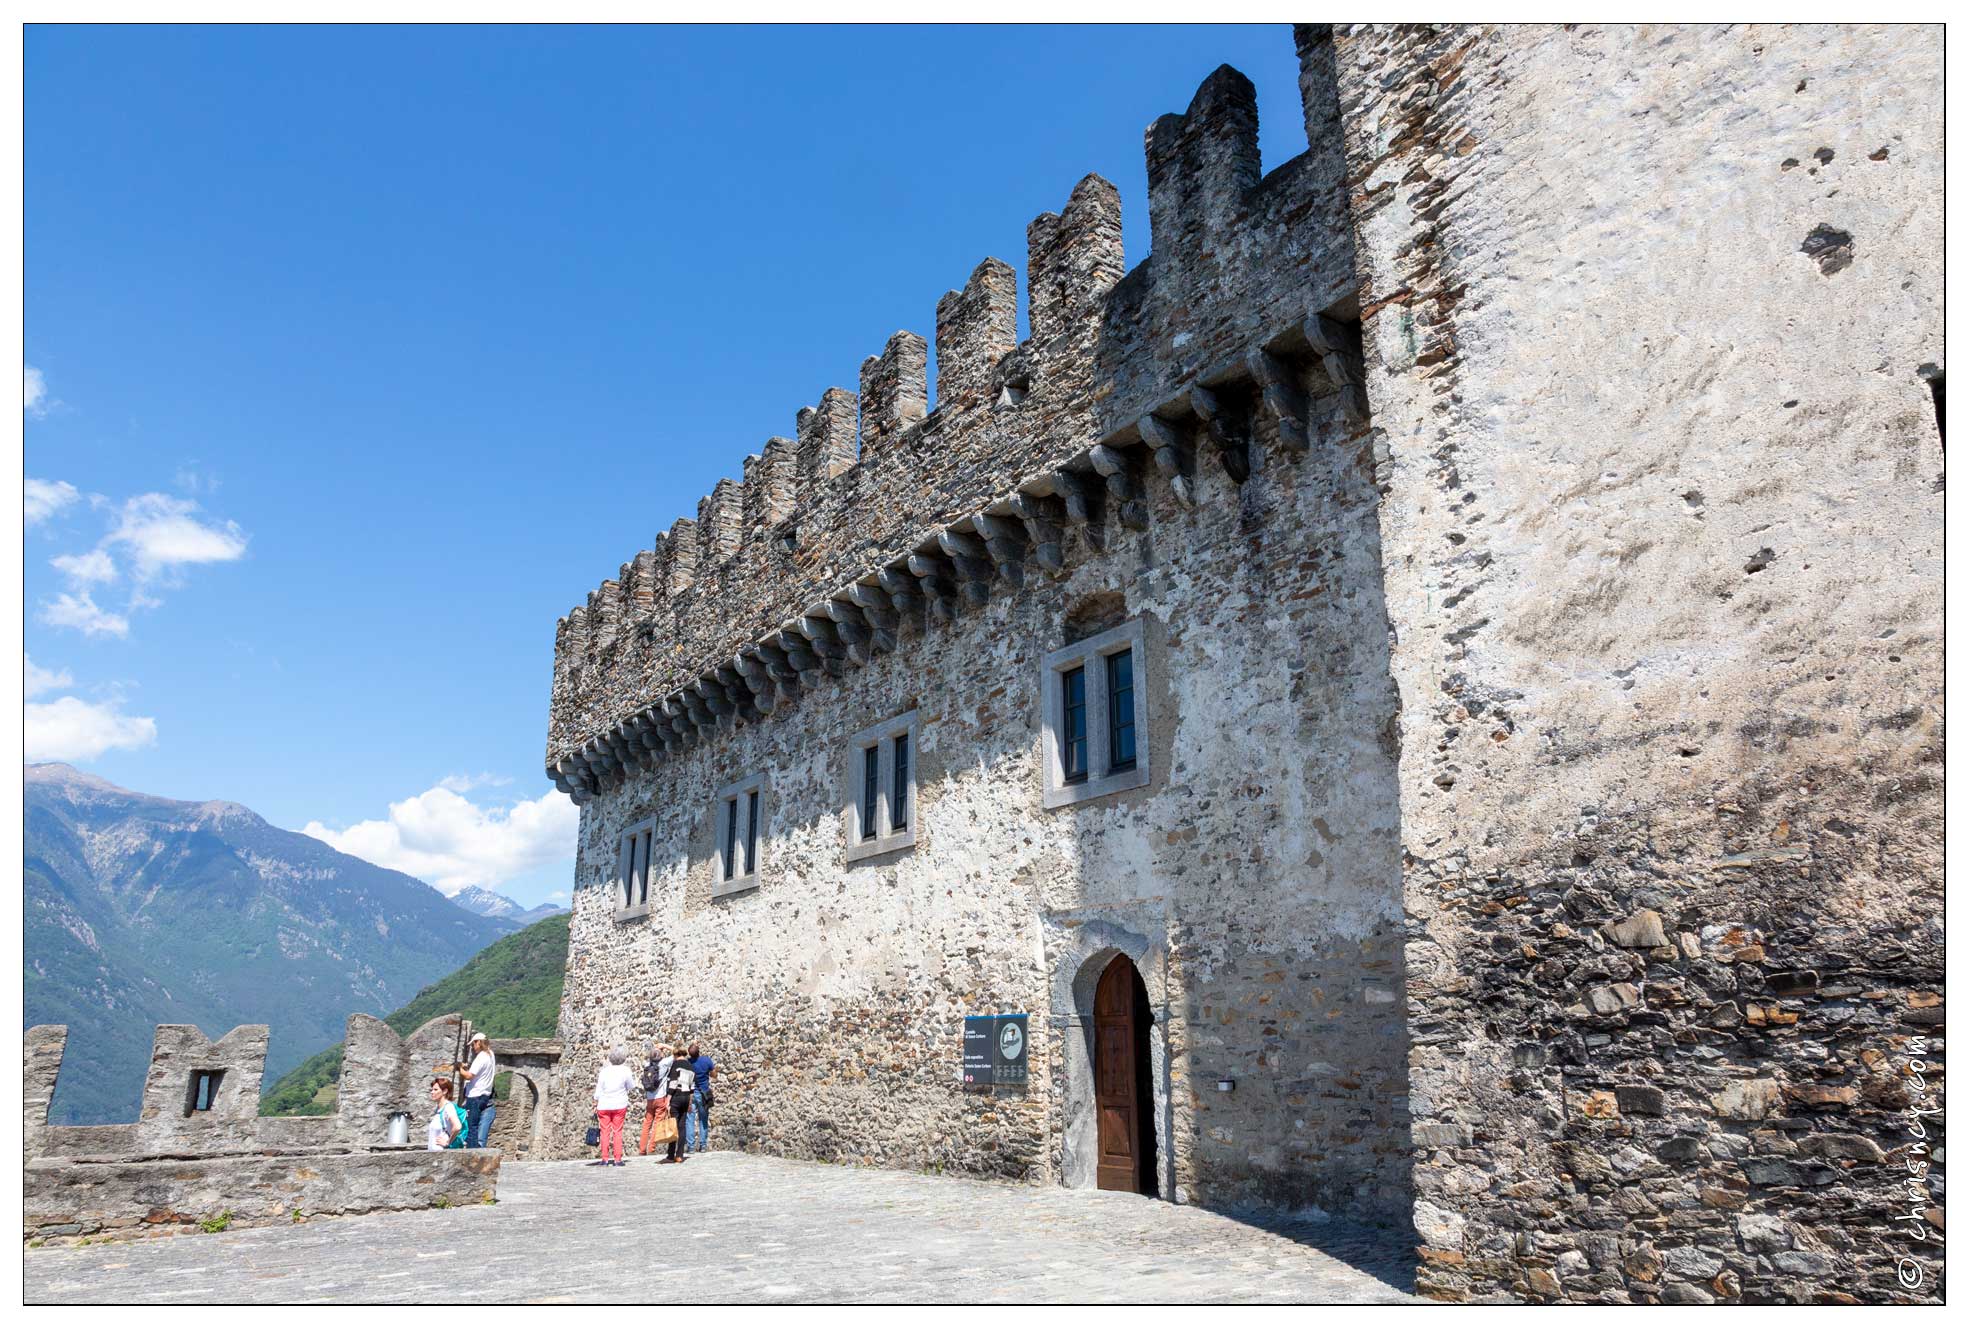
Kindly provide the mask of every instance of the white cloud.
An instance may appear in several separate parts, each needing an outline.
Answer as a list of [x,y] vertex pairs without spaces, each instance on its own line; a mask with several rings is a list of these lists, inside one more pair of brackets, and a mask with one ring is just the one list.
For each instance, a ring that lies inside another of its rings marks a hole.
[[29,477],[24,480],[24,507],[25,525],[34,526],[81,498],[80,491],[72,484],[65,481],[50,481]]
[[566,901],[569,897],[569,892],[558,890],[549,892],[547,899],[554,901]]
[[245,553],[248,539],[234,521],[211,525],[192,515],[199,510],[196,502],[159,493],[148,493],[126,500],[115,526],[104,539],[103,546],[123,545],[133,557],[138,581],[148,581],[174,572],[182,566],[238,560]]
[[[66,577],[72,590],[42,604],[40,620],[53,626],[75,628],[91,635],[128,635],[128,612],[157,608],[162,602],[152,587],[178,585],[186,567],[237,560],[245,555],[249,539],[234,521],[213,522],[200,519],[198,505],[191,500],[153,492],[128,499],[118,506],[99,495],[90,495],[91,505],[114,510],[113,524],[95,547],[85,552],[58,555],[49,561]],[[30,526],[82,497],[73,484],[30,479],[26,481],[26,521]],[[126,556],[132,575],[128,601],[122,614],[97,606],[90,588],[115,582],[120,575],[117,548]]]
[[482,807],[442,784],[409,799],[389,804],[388,820],[365,820],[338,832],[317,821],[308,823],[302,830],[343,852],[421,878],[450,896],[473,884],[491,889],[534,869],[573,858],[579,821],[578,809],[566,795],[556,791],[506,807]]
[[485,772],[476,775],[452,774],[443,777],[438,783],[438,787],[459,794],[463,794],[480,787],[502,787],[512,784],[512,778]]
[[24,708],[24,745],[26,761],[89,761],[114,748],[140,748],[156,742],[156,724],[152,718],[123,715],[119,703],[94,704],[69,695],[48,703],[28,702]]
[[115,563],[105,550],[99,548],[84,554],[60,555],[50,560],[51,564],[68,578],[72,585],[84,586],[95,583],[113,581],[117,574]]
[[179,466],[174,475],[174,481],[177,487],[188,493],[216,493],[220,486],[221,478],[217,473],[208,473],[198,470],[198,462],[194,459]]
[[43,603],[39,616],[41,622],[50,626],[75,628],[90,636],[107,635],[122,637],[129,633],[128,617],[101,609],[86,589],[74,593],[62,593],[53,600]]
[[40,370],[32,366],[24,366],[24,408],[27,414],[39,418],[45,415],[48,405],[44,375]]
[[30,656],[25,656],[25,695],[30,698],[47,691],[72,686],[73,678],[65,669],[48,670],[35,665]]

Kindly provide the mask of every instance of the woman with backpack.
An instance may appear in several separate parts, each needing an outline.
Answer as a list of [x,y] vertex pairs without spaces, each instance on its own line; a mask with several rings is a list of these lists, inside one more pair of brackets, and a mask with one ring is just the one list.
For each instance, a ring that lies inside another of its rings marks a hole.
[[427,1124],[427,1149],[433,1151],[464,1147],[465,1120],[453,1101],[453,1086],[450,1078],[436,1077],[430,1083],[429,1094],[434,1104],[434,1111]]
[[[673,1054],[667,1081],[670,1115],[681,1126],[690,1110],[696,1080],[691,1060],[684,1049],[680,1047]],[[665,1162],[683,1162],[686,1157],[683,1147],[683,1136],[680,1129],[670,1140],[667,1147]]]
[[668,1119],[668,1096],[667,1081],[672,1058],[664,1055],[659,1044],[652,1043],[641,1076],[641,1086],[645,1099],[645,1115],[641,1134],[640,1153],[644,1157],[651,1153],[653,1137],[659,1122]]

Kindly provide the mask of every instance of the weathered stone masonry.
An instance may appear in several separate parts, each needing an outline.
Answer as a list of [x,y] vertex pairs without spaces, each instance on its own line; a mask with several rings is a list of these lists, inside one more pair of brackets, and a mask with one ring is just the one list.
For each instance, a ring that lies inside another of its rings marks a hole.
[[[1668,1301],[1932,1298],[1940,1294],[1939,1160],[1911,1130],[1909,1103],[1941,1104],[1941,445],[1928,382],[1942,364],[1940,28],[1811,27],[1362,30],[1340,37],[1338,68],[1378,470],[1385,596],[1395,637],[1416,1191],[1424,1289],[1436,1295]],[[1812,242],[1822,226],[1848,237],[1844,262]],[[1903,1256],[1928,1266],[1920,1289],[1898,1282]]]
[[[553,1140],[576,1151],[597,1054],[615,1038],[702,1037],[720,1057],[719,1138],[780,1153],[1090,1183],[1088,1017],[1100,967],[1129,955],[1151,995],[1158,1192],[1219,1207],[1324,1205],[1416,1225],[1423,1288],[1436,1296],[1669,1301],[1933,1297],[1942,1269],[1924,1246],[1925,1286],[1896,1282],[1920,1151],[1906,1108],[1940,1101],[1940,457],[1930,384],[1939,382],[1939,33],[1920,29],[1299,29],[1308,153],[1261,175],[1250,86],[1226,68],[1149,133],[1151,257],[1123,276],[1115,191],[1093,176],[1028,230],[1028,341],[1014,344],[1014,272],[990,259],[937,305],[934,410],[920,340],[904,332],[839,388],[564,619],[557,633],[548,769],[584,806]],[[1042,807],[1040,662],[1051,650],[1128,621],[1145,633],[1149,783],[1090,803]],[[847,864],[848,736],[913,709],[919,722],[917,843]],[[1034,1081],[1025,1098],[964,1096],[956,1084],[961,1016],[1019,1009],[1035,1016]],[[714,898],[713,791],[758,774],[766,795],[759,886]],[[618,834],[649,817],[655,829],[648,905],[625,907],[615,881]]]
[[[919,343],[902,333],[863,372],[860,399],[836,390],[801,416],[798,445],[769,444],[760,458],[561,625],[550,763],[585,807],[562,1039],[568,1051],[561,1141],[577,1148],[597,1054],[617,1037],[699,1036],[720,1055],[720,1138],[778,1152],[1091,1183],[1094,1141],[1087,1043],[1094,979],[1117,952],[1135,960],[1155,1009],[1157,1179],[1162,1194],[1221,1206],[1331,1204],[1405,1221],[1409,1206],[1389,685],[1336,138],[1260,176],[1253,89],[1228,68],[1148,132],[1153,256],[1124,277],[1115,190],[1092,176],[1029,230],[1029,341],[1014,345],[1011,269],[990,260],[938,305],[939,400],[927,414]],[[1143,625],[1149,780],[1144,787],[1049,812],[1039,794],[1041,660],[1054,649],[1126,621]],[[916,845],[847,864],[848,736],[912,709],[920,717]],[[964,1096],[957,1076],[962,1015],[1002,1010],[1034,1016],[1033,1082],[1025,1098]],[[768,822],[757,891],[713,899],[713,791],[763,772]],[[614,886],[618,835],[653,816],[656,842],[648,915],[625,918]],[[1308,37],[1309,68],[1330,48]]]
[[[66,1047],[65,1026],[34,1026],[24,1033],[23,1051],[24,1237],[33,1242],[190,1233],[205,1225],[245,1227],[305,1221],[316,1217],[489,1202],[494,1199],[502,1154],[498,1148],[427,1152],[422,1137],[429,1080],[436,1066],[453,1064],[469,1041],[470,1025],[455,1014],[437,1017],[402,1039],[385,1022],[360,1012],[349,1017],[336,1113],[319,1117],[261,1117],[259,1111],[268,1029],[244,1025],[213,1041],[192,1025],[158,1025],[137,1122],[84,1126],[51,1125],[46,1119]],[[515,1079],[543,1079],[559,1049],[548,1040],[501,1040],[494,1051],[516,1067]],[[528,1148],[546,1117],[515,1112],[507,1147]],[[409,1131],[409,1143],[390,1144],[391,1118],[401,1114]]]

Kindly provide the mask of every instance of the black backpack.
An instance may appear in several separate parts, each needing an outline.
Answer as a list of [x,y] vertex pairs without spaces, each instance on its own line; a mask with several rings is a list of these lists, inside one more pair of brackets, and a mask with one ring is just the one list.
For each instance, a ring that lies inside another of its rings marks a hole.
[[653,1094],[659,1092],[662,1088],[662,1083],[660,1075],[660,1064],[658,1060],[652,1059],[647,1061],[641,1075],[641,1086],[645,1094]]

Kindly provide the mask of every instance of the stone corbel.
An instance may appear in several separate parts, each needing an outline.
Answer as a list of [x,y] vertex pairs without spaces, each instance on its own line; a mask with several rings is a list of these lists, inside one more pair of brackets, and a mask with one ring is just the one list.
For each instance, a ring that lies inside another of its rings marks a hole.
[[668,752],[676,744],[667,718],[659,705],[654,705],[643,712],[644,726],[642,733],[642,741],[651,751],[653,756]]
[[659,706],[674,740],[680,748],[698,737],[698,728],[683,699],[683,695],[679,693],[664,699]]
[[782,699],[791,701],[803,687],[801,675],[791,657],[791,653],[781,645],[779,634],[775,634],[751,648],[764,667]]
[[825,602],[822,609],[835,625],[838,634],[846,647],[848,659],[857,667],[867,665],[879,649],[874,633],[857,606],[847,601],[838,599]]
[[1308,451],[1310,443],[1307,397],[1297,374],[1289,364],[1262,348],[1253,348],[1247,359],[1247,366],[1261,389],[1262,406],[1272,419],[1281,446],[1292,453],[1302,454]]
[[590,773],[593,784],[598,789],[617,777],[618,769],[614,760],[598,737],[590,740],[584,747],[581,754]]
[[679,695],[688,719],[700,734],[716,728],[718,716],[703,693],[700,683],[693,683],[682,690]]
[[733,708],[733,719],[746,718],[746,712],[754,706],[753,690],[737,668],[735,660],[717,668],[714,677],[716,684],[722,686]]
[[598,737],[602,750],[606,752],[612,760],[616,769],[626,776],[630,767],[626,746],[618,730],[612,727],[602,731]]
[[624,720],[611,730],[611,748],[626,771],[639,770],[644,767],[646,751],[632,730],[628,720]]
[[1067,524],[1077,528],[1088,545],[1096,551],[1106,551],[1107,545],[1103,501],[1107,486],[1098,473],[1063,468],[1053,472],[1050,477],[1053,494],[1062,500]]
[[917,552],[910,555],[907,560],[908,573],[916,578],[928,600],[931,614],[940,621],[951,622],[957,618],[960,594],[954,567],[942,555]]
[[822,668],[829,676],[839,677],[848,658],[848,649],[830,616],[811,611],[798,619],[798,630],[807,640],[812,651],[820,660]]
[[1178,430],[1170,422],[1152,414],[1143,416],[1137,424],[1145,445],[1151,449],[1154,462],[1158,470],[1168,481],[1179,504],[1187,510],[1195,507],[1194,491],[1187,470],[1184,447]]
[[1061,520],[1064,504],[1057,498],[1030,495],[1022,492],[1014,495],[1010,501],[1012,512],[1023,524],[1032,547],[1034,561],[1049,574],[1058,575],[1065,567]]
[[738,717],[738,706],[730,691],[719,678],[713,674],[701,676],[693,685],[721,727],[730,727]]
[[847,598],[860,612],[870,630],[875,648],[881,652],[891,652],[896,649],[899,620],[891,600],[881,588],[858,582],[847,589]]
[[900,567],[885,567],[878,572],[877,581],[893,607],[899,625],[906,622],[919,632],[924,624],[919,611],[923,608],[925,596],[921,585],[905,566]]
[[1303,333],[1321,362],[1327,376],[1337,388],[1341,415],[1348,423],[1357,425],[1367,422],[1368,414],[1364,388],[1364,362],[1357,328],[1324,315],[1315,314],[1304,321]]
[[1234,483],[1241,485],[1249,478],[1250,466],[1247,435],[1244,427],[1214,391],[1199,384],[1191,386],[1187,395],[1190,406],[1202,421],[1204,433],[1210,438],[1220,463]]
[[984,539],[987,551],[1000,576],[1014,588],[1022,588],[1027,535],[1023,524],[1012,519],[980,512],[972,517],[973,526]]
[[741,677],[751,694],[753,706],[763,715],[771,715],[778,710],[778,690],[763,660],[755,655],[741,653],[733,658],[732,666]]
[[983,607],[988,601],[993,568],[985,541],[974,535],[945,528],[938,536],[939,547],[955,569],[962,597],[976,607]]
[[1147,530],[1149,523],[1148,508],[1143,498],[1139,479],[1125,454],[1114,448],[1098,444],[1089,449],[1088,457],[1098,474],[1103,476],[1108,494],[1116,500],[1117,514],[1122,525],[1134,530]]
[[812,648],[812,643],[800,629],[797,621],[782,628],[776,640],[788,663],[796,672],[803,687],[817,687],[824,673],[824,661]]

